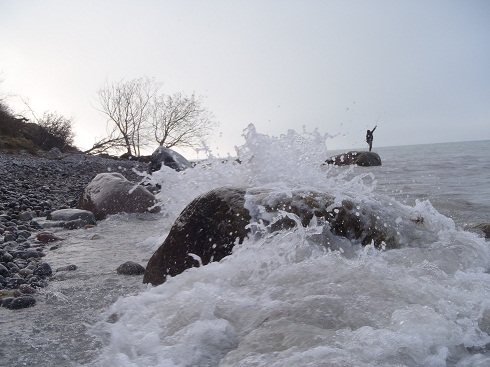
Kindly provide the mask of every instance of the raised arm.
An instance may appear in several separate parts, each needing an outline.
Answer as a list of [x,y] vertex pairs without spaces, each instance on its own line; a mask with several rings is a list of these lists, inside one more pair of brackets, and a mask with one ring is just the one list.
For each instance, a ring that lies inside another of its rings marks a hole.
[[372,134],[375,130],[377,126],[377,124],[371,131]]

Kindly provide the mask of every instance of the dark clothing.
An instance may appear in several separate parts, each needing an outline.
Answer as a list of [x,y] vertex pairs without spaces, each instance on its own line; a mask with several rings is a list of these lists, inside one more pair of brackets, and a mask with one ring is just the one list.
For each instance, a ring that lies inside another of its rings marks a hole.
[[366,137],[366,142],[368,143],[369,147],[369,151],[371,151],[372,147],[373,137],[373,133],[375,130],[377,126],[376,126],[371,130],[367,130]]

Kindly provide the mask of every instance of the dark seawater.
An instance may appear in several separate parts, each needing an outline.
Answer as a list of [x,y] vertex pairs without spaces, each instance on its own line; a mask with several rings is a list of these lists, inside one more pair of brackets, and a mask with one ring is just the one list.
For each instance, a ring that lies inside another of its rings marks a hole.
[[483,222],[490,223],[490,141],[486,141],[466,142],[382,148],[376,149],[382,158],[383,167],[374,170],[378,183],[377,192],[382,192],[404,203],[413,205],[415,199],[424,200],[429,200],[439,212],[454,219],[459,226],[470,227]]

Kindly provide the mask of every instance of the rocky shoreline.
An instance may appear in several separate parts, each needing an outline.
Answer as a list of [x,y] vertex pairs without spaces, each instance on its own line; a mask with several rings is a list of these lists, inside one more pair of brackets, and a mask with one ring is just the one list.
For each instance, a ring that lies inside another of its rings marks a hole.
[[76,270],[76,265],[70,264],[58,269],[52,269],[49,263],[43,260],[48,251],[54,251],[62,245],[62,241],[51,235],[43,219],[56,210],[76,207],[79,198],[86,186],[100,172],[119,172],[132,182],[137,182],[142,179],[136,172],[147,172],[147,163],[134,161],[111,159],[79,154],[33,156],[25,154],[17,155],[0,154],[0,306],[15,309],[33,306],[36,302],[35,297],[36,290],[47,285],[50,277],[55,272]]

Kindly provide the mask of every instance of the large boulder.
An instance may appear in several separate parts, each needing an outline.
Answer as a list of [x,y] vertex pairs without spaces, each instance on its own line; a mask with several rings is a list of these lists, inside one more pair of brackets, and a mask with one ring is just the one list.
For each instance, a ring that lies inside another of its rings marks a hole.
[[188,168],[192,168],[192,164],[184,157],[180,154],[166,147],[160,146],[153,153],[150,158],[150,162],[148,166],[148,173],[151,173],[160,170],[162,166],[162,164],[171,168],[177,171],[182,171]]
[[172,227],[166,239],[149,260],[144,276],[143,282],[155,285],[163,283],[168,275],[174,276],[189,268],[207,264],[212,261],[219,261],[231,253],[234,245],[243,241],[248,232],[245,227],[250,221],[250,215],[244,207],[245,197],[245,189],[237,188],[218,188],[198,197],[185,208]]
[[129,213],[158,212],[159,208],[156,205],[156,200],[153,194],[143,187],[128,181],[121,173],[100,173],[91,181],[85,189],[76,208],[91,211],[97,220],[103,219],[110,215],[124,212]]
[[340,166],[349,165],[355,165],[367,167],[368,166],[381,166],[381,159],[379,155],[375,152],[361,151],[362,152],[354,151],[349,151],[351,152],[341,154],[328,158],[325,162],[325,164],[331,164]]
[[[225,187],[216,189],[200,196],[185,208],[177,219],[164,242],[149,260],[143,282],[155,285],[163,283],[168,275],[175,276],[188,268],[207,264],[211,261],[219,261],[232,252],[232,248],[243,241],[250,231],[250,222],[261,223],[262,229],[265,225],[270,232],[292,228],[299,225],[307,227],[313,218],[327,223],[326,227],[329,233],[320,237],[328,238],[329,234],[357,240],[364,245],[374,243],[375,247],[395,248],[399,247],[397,232],[392,228],[384,226],[383,219],[375,213],[363,209],[352,201],[345,200],[337,206],[332,195],[310,190],[297,190],[290,193],[279,193],[263,189],[249,190]],[[245,193],[247,197],[247,209],[245,209]],[[294,216],[284,215],[291,212]]]

